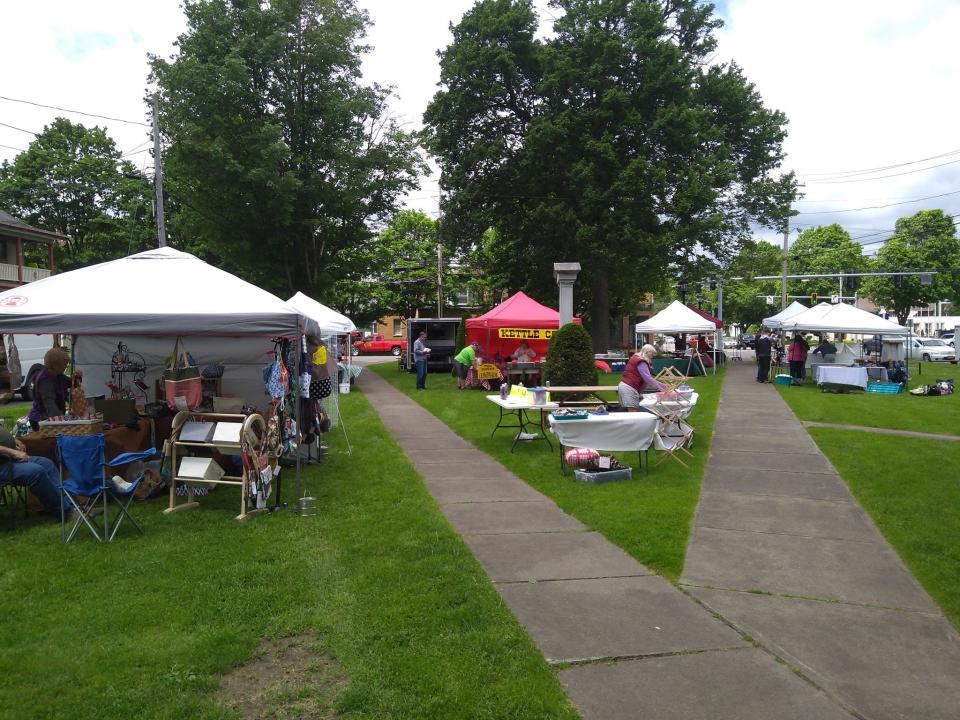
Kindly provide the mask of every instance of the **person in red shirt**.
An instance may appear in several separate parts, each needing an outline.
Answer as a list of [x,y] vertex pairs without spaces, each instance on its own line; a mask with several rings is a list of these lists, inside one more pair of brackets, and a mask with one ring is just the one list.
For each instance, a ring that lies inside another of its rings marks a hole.
[[642,347],[639,352],[632,356],[625,367],[621,381],[618,386],[619,405],[632,411],[639,410],[641,395],[644,391],[660,391],[668,388],[652,377],[652,360],[656,354],[656,349],[651,345],[647,344]]

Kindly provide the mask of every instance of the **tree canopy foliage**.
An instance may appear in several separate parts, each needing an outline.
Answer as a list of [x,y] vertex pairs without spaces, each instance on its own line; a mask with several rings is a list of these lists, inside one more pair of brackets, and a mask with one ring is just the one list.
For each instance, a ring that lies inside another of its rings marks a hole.
[[[868,260],[863,254],[863,246],[852,240],[848,232],[837,224],[804,229],[789,248],[789,266],[790,274],[812,274],[849,273],[863,271],[867,268]],[[788,283],[788,294],[802,296],[814,293],[826,298],[840,294],[840,286],[838,281],[832,277],[806,280],[793,280]]]
[[30,224],[46,230],[59,232],[69,237],[64,245],[54,247],[57,267],[66,270],[136,252],[155,245],[156,241],[151,205],[152,185],[127,161],[123,160],[112,139],[99,127],[88,128],[58,117],[33,140],[25,151],[0,166],[0,207]]
[[750,223],[782,226],[796,189],[792,174],[775,177],[782,155],[786,118],[764,106],[759,94],[735,64],[708,64],[720,21],[712,16],[712,7],[693,0],[655,2],[636,0],[553,0],[558,16],[549,39],[536,38],[538,20],[529,0],[480,0],[453,29],[454,41],[441,55],[441,86],[424,115],[429,147],[440,159],[445,227],[463,243],[474,243],[492,226],[501,245],[494,257],[512,289],[521,288],[544,299],[555,294],[552,263],[578,260],[583,268],[577,292],[580,307],[589,307],[595,348],[606,346],[611,312],[631,307],[644,291],[660,287],[669,267],[685,267],[691,257],[703,253],[725,258],[749,233]]
[[358,277],[371,269],[356,266],[366,256],[360,251],[397,210],[399,197],[415,186],[423,166],[413,134],[402,131],[388,113],[388,90],[361,82],[360,60],[367,49],[362,43],[369,18],[350,0],[190,0],[184,4],[188,29],[178,40],[178,54],[170,60],[157,57],[151,59],[152,74],[160,89],[162,126],[170,141],[165,156],[166,181],[179,210],[169,223],[175,240],[191,248],[192,242],[251,280],[284,296],[298,289],[320,298],[329,296],[333,280],[342,275]]
[[[772,280],[758,281],[751,279],[756,276],[779,274],[782,269],[782,253],[780,249],[762,240],[751,240],[744,243],[740,250],[726,268],[728,276],[744,279],[728,282],[724,287],[724,321],[736,323],[744,328],[760,323],[763,318],[771,316],[780,310],[780,283]],[[768,304],[765,299],[770,296],[775,298],[775,305]]]
[[924,285],[918,275],[904,275],[897,281],[892,277],[870,277],[863,285],[863,292],[880,305],[896,312],[899,324],[905,324],[911,308],[947,299],[960,304],[960,245],[953,220],[940,209],[920,211],[911,216],[897,220],[894,235],[877,252],[870,269],[878,272],[937,271],[929,285]]

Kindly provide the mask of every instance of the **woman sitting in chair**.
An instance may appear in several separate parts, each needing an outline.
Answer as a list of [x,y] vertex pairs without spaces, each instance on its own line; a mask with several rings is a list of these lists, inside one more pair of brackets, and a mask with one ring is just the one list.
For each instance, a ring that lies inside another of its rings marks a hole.
[[[65,350],[59,347],[53,347],[44,355],[44,369],[39,372],[34,382],[33,393],[33,406],[28,416],[33,431],[39,430],[39,421],[65,415],[67,399],[69,398],[71,386],[71,378],[64,374],[69,362],[69,357]],[[81,375],[77,373],[78,380]]]

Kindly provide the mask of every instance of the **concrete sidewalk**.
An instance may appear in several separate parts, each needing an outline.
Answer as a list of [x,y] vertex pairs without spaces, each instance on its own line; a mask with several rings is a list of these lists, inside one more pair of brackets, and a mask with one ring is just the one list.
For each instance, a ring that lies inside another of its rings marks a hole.
[[857,717],[879,720],[891,719],[943,720],[960,718],[960,637],[886,542],[772,385],[755,383],[756,366],[746,363],[728,367],[703,486],[680,585],[733,625],[799,671]]
[[719,617],[569,515],[496,462],[454,434],[444,424],[373,373],[366,372],[357,382],[423,479],[446,517],[467,543],[505,601],[549,663],[570,665],[559,671],[559,679],[585,719],[728,720],[841,720],[853,717],[833,699],[764,650],[751,643]]

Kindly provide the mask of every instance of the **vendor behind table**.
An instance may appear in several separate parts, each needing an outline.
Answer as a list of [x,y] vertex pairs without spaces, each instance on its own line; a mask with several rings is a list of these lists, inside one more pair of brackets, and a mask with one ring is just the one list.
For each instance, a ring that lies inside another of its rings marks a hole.
[[620,406],[631,411],[639,411],[641,395],[644,391],[661,391],[668,388],[652,377],[652,361],[656,354],[656,350],[653,345],[645,344],[638,353],[632,356],[625,367],[621,381],[617,387]]
[[[66,415],[66,406],[71,387],[71,378],[63,374],[69,364],[69,357],[65,350],[59,347],[53,347],[44,355],[44,368],[37,376],[34,382],[34,395],[33,406],[29,414],[29,420],[33,431],[39,430],[39,421]],[[78,372],[77,377],[81,377]]]
[[513,361],[518,363],[523,362],[535,362],[537,359],[537,353],[530,347],[528,342],[525,339],[513,353]]

